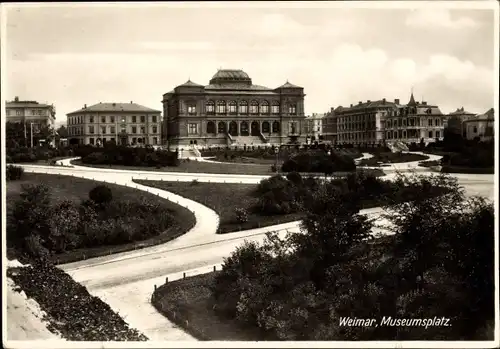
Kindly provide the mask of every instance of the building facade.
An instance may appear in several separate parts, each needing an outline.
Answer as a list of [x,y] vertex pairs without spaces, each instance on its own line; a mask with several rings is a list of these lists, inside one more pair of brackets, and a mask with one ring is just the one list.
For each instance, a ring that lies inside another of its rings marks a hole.
[[17,95],[13,101],[7,101],[5,106],[6,110],[5,109],[6,115],[5,122],[26,123],[29,128],[31,123],[34,129],[38,129],[42,126],[47,126],[54,128],[56,116],[55,118],[56,111],[54,105],[43,104],[36,101],[21,101]]
[[323,126],[323,131],[325,139],[333,143],[342,144],[351,144],[355,146],[365,146],[401,142],[406,143],[419,142],[423,139],[426,143],[443,138],[443,132],[446,121],[446,116],[442,114],[437,106],[427,104],[427,102],[416,102],[412,93],[408,104],[400,104],[400,100],[396,99],[392,102],[385,99],[374,101],[369,100],[365,102],[360,101],[356,106],[352,104],[348,107],[339,106],[325,115]]
[[494,109],[492,108],[486,112],[486,113],[469,118],[463,122],[462,126],[465,138],[469,140],[478,139],[483,142],[493,141],[494,137]]
[[68,139],[70,144],[80,144],[101,145],[107,142],[114,142],[121,145],[160,145],[162,128],[161,117],[161,111],[152,109],[132,102],[128,103],[100,103],[90,106],[85,105],[82,109],[67,114]]
[[194,144],[208,146],[212,145],[251,144],[284,144],[292,140],[305,142],[304,89],[288,82],[277,88],[273,89],[254,84],[248,74],[241,70],[227,70],[220,70],[213,76],[208,85],[202,85],[189,81],[174,88],[174,90],[163,95],[163,107],[164,117],[163,121],[164,143],[174,146]]
[[463,123],[468,120],[474,118],[477,114],[472,113],[465,111],[463,107],[457,108],[457,110],[453,112],[448,114],[447,121],[447,127],[448,131],[452,133],[462,135],[465,139],[466,135],[465,130],[463,127]]
[[306,139],[310,142],[317,142],[323,139],[323,119],[326,114],[314,113],[306,117],[305,122],[305,129]]

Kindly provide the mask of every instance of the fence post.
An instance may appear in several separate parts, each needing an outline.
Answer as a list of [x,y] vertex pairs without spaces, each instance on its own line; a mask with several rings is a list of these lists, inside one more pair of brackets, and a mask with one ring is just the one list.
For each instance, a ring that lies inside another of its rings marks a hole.
[[165,283],[168,283],[168,277],[166,277]]
[[184,271],[183,276],[184,280],[186,277],[186,273]]
[[213,270],[215,273],[216,269],[216,265],[214,265]]

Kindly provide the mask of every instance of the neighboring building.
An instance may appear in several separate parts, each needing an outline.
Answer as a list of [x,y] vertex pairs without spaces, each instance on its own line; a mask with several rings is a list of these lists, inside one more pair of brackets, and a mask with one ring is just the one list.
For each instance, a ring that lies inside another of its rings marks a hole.
[[447,128],[450,132],[461,135],[465,138],[465,130],[463,130],[463,122],[475,118],[476,114],[465,111],[463,107],[457,108],[457,110],[453,112],[448,114],[447,119]]
[[[47,126],[53,131],[56,117],[55,118],[56,111],[54,105],[43,104],[36,101],[19,100],[19,97],[16,96],[14,101],[7,101],[5,107],[5,122],[22,123],[24,124],[24,144],[30,144],[30,137],[32,143],[33,141],[32,133],[42,142],[37,135],[42,127]],[[54,142],[52,138],[52,146]]]
[[44,104],[34,101],[21,101],[17,95],[13,101],[7,101],[5,106],[6,110],[6,122],[11,122],[33,124],[33,127],[37,129],[42,126],[47,126],[54,127],[56,116],[55,118],[56,111],[53,105]]
[[288,82],[277,88],[273,89],[258,85],[254,85],[248,74],[241,70],[219,70],[206,86],[195,83],[189,80],[172,91],[163,95],[164,129],[164,142],[173,146],[193,144],[205,145],[254,144],[272,143],[277,144],[286,143],[292,140],[305,141],[304,89]]
[[311,142],[319,141],[323,139],[323,119],[326,114],[318,114],[314,113],[311,115],[306,117],[305,122],[305,127],[304,131],[307,139]]
[[492,108],[486,112],[486,113],[472,117],[468,119],[463,122],[463,128],[466,139],[471,140],[478,138],[481,141],[492,141],[494,137],[494,109]]
[[114,142],[121,145],[159,145],[161,142],[161,111],[156,110],[131,102],[129,103],[99,103],[88,107],[86,105],[81,109],[67,114],[67,123],[69,144],[81,144],[100,145],[106,142]]
[[351,104],[349,108],[340,106],[330,111],[325,118],[324,125],[324,135],[326,139],[334,143],[343,144],[352,144],[356,146],[374,145],[400,141],[406,143],[419,142],[423,139],[426,143],[443,138],[443,132],[446,119],[437,106],[427,104],[427,102],[416,102],[412,93],[409,102],[405,105],[400,104],[399,98],[390,103],[385,99],[374,101],[360,102],[356,105]]

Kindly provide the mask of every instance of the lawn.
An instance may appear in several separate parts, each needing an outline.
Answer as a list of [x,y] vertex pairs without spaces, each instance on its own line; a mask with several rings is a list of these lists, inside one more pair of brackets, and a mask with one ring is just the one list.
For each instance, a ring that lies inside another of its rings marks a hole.
[[266,165],[270,166],[276,163],[276,159],[266,158],[251,157],[245,156],[227,157],[223,154],[217,154],[217,155],[210,159],[210,160],[229,163],[244,164],[257,164]]
[[[146,198],[153,203],[158,203],[163,208],[170,212],[174,216],[175,222],[172,227],[154,237],[139,242],[137,241],[119,245],[109,245],[90,248],[85,248],[73,250],[51,256],[51,259],[56,263],[68,263],[78,260],[132,250],[167,242],[187,232],[194,226],[196,222],[194,214],[185,208],[155,195],[135,189],[118,185],[105,183],[112,191],[114,201],[131,202],[140,202],[141,198]],[[29,185],[46,184],[51,190],[51,205],[54,205],[65,200],[69,200],[77,204],[84,200],[87,200],[89,191],[101,182],[80,178],[68,176],[30,173],[25,173],[21,180],[7,182],[6,189],[7,214],[13,210],[13,204],[18,198],[23,185]],[[14,257],[15,252],[11,247],[10,255]]]
[[199,173],[218,174],[252,175],[271,175],[271,165],[255,164],[245,164],[237,163],[223,164],[206,162],[202,162],[190,160],[181,160],[179,166],[170,166],[158,168],[154,167],[138,166],[105,165],[93,165],[83,164],[80,159],[70,162],[75,165],[99,168],[112,168],[122,170],[150,171],[165,172]]
[[381,153],[373,153],[373,158],[364,159],[360,160],[358,166],[379,166],[379,162],[384,163],[403,163],[417,161],[424,161],[429,159],[429,157],[424,155],[408,153],[400,153],[385,152]]
[[[144,171],[169,172],[216,174],[252,175],[266,175],[270,176],[277,173],[271,171],[271,165],[266,165],[255,163],[214,163],[189,160],[181,160],[180,165],[176,167],[174,166],[170,166],[158,168],[154,167],[138,166],[106,165],[94,165],[84,164],[79,160],[72,160],[71,164],[88,167],[99,168],[123,170]],[[381,170],[375,169],[366,169],[358,168],[358,170],[371,173],[378,177],[383,176],[386,174]],[[304,175],[316,175],[323,176],[324,174],[319,173],[319,174],[310,173]],[[343,172],[336,174],[341,177],[347,173]]]
[[163,181],[133,180],[138,183],[144,185],[166,190],[195,201],[203,204],[217,212],[220,218],[220,224],[218,229],[218,233],[225,233],[256,228],[274,225],[298,220],[302,217],[300,213],[296,213],[283,215],[265,216],[249,211],[248,221],[245,223],[237,223],[235,215],[234,208],[247,208],[251,207],[258,201],[258,197],[254,194],[257,184],[214,183],[190,182],[171,182]]
[[[214,310],[214,300],[212,296],[211,288],[218,272],[212,272],[170,282],[158,287],[153,295],[152,302],[154,307],[171,321],[181,327],[197,339],[209,341],[240,341],[277,340],[267,336],[254,326],[245,326],[231,318],[224,317]],[[394,237],[390,236],[380,238],[358,247],[359,258],[363,260],[375,260],[384,261],[387,257],[386,250],[392,245]]]

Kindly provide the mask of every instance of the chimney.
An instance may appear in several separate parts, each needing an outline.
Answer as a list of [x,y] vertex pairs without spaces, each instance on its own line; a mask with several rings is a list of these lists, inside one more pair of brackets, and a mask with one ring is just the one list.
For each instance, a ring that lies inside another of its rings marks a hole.
[[116,103],[112,103],[113,107],[116,106]]
[[350,107],[353,107],[353,104],[351,102]]
[[17,96],[16,95],[14,101],[17,102],[19,102],[19,97]]
[[332,114],[334,112],[334,108],[332,106],[330,111],[331,111]]
[[419,105],[419,103],[420,102],[416,101],[416,104]]
[[85,105],[84,103],[84,109],[88,108],[87,107],[86,103]]
[[130,104],[133,104],[133,101],[130,101]]
[[362,101],[360,101],[359,100],[358,105],[361,105],[362,103]]
[[422,105],[427,105],[427,102],[426,101],[422,101]]
[[394,102],[396,104],[400,104],[400,99],[395,99]]
[[386,102],[386,98],[383,98],[382,100],[382,104],[385,104]]
[[370,103],[371,101],[372,100],[367,100],[367,103]]

